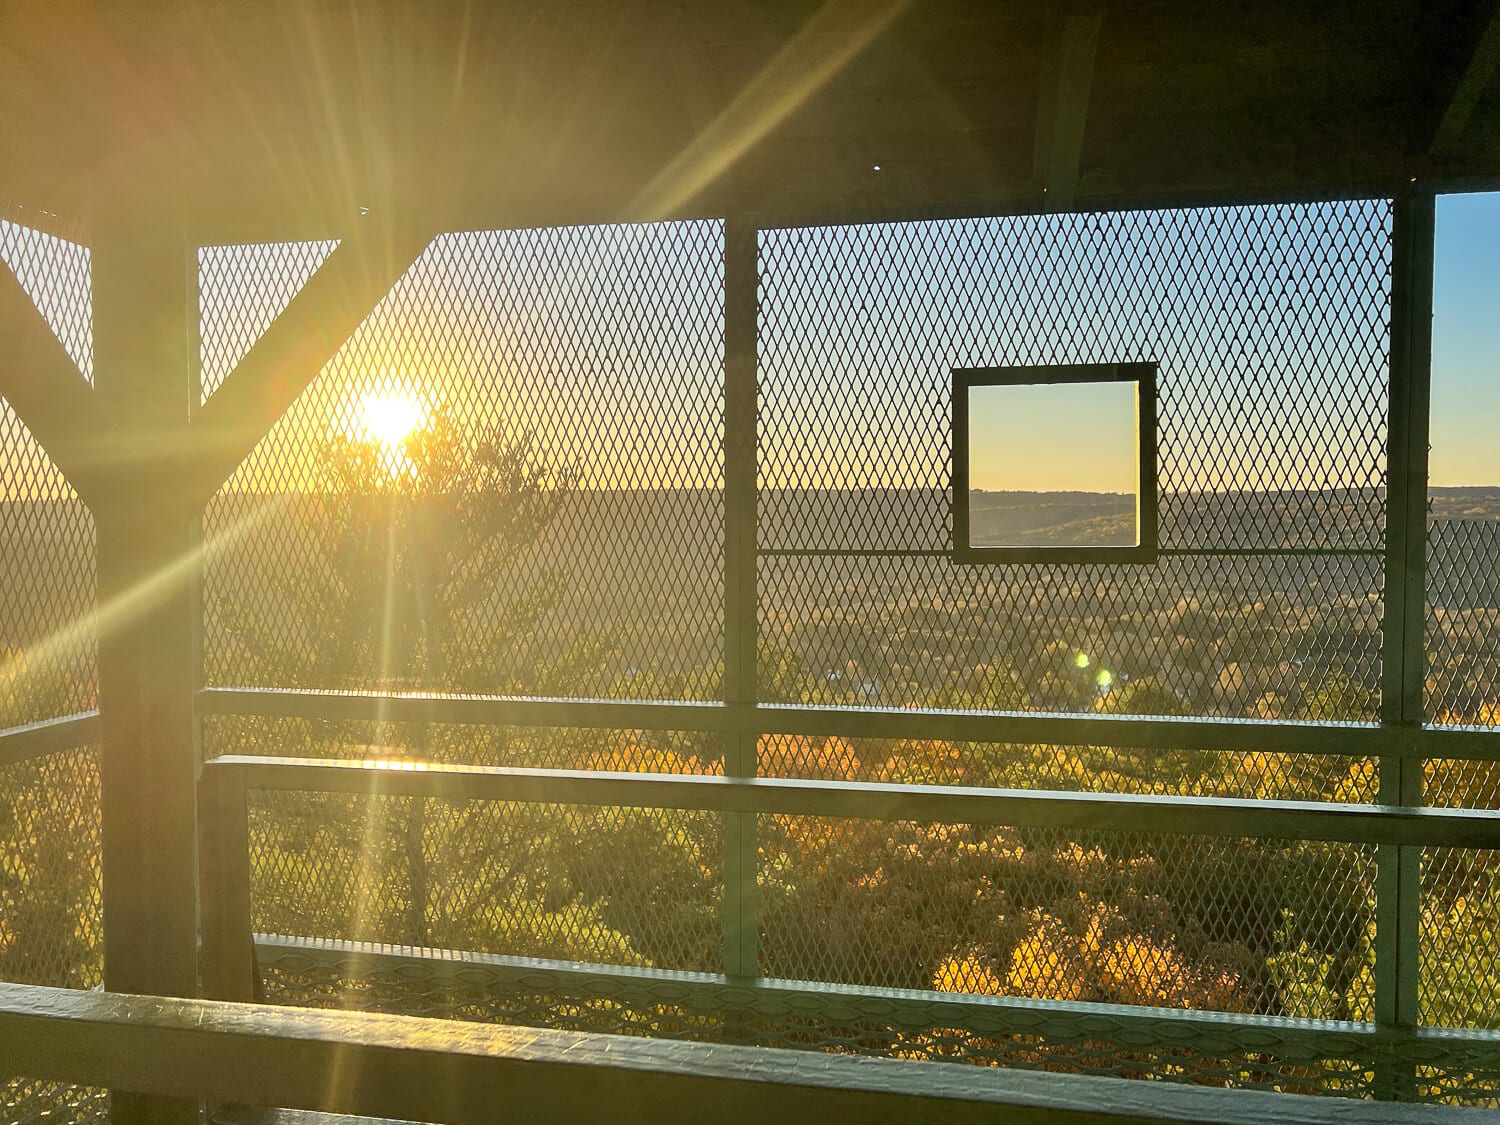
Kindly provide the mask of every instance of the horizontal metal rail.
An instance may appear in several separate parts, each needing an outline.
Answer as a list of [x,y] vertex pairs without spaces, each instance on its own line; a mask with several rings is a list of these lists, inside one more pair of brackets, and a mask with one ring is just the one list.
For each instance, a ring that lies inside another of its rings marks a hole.
[[971,788],[878,783],[444,765],[416,763],[237,756],[223,756],[204,765],[203,780],[221,793],[241,794],[253,789],[683,810],[800,815],[1053,828],[1081,831],[1136,832],[1500,849],[1500,812],[1395,806]]
[[0,768],[62,751],[71,750],[97,741],[99,737],[98,711],[90,711],[0,730]]
[[200,690],[197,699],[198,714],[315,719],[338,721],[433,722],[474,725],[806,735],[1074,746],[1104,746],[1168,751],[1207,750],[1500,760],[1500,730],[1386,724],[1020,712],[983,712],[909,708],[835,707],[768,704],[481,696],[415,692],[391,693],[302,689],[217,687]]
[[432,1020],[403,1016],[113,994],[0,984],[0,1041],[7,1045],[6,1067],[33,1077],[149,1094],[466,1125],[498,1119],[567,1123],[604,1119],[618,1122],[807,1120],[858,1121],[881,1125],[911,1122],[1201,1122],[1254,1123],[1450,1122],[1479,1114],[1442,1107],[1385,1104],[1017,1070],[940,1066],[922,1062]]
[[260,967],[349,978],[380,974],[414,986],[447,987],[500,998],[507,992],[540,994],[564,1000],[599,1000],[647,1005],[675,1005],[696,1016],[736,1011],[767,1019],[818,1019],[833,1025],[875,1024],[911,1034],[950,1026],[978,1036],[1034,1036],[1058,1043],[1083,1042],[1149,1050],[1189,1048],[1202,1057],[1260,1053],[1284,1058],[1369,1060],[1377,1055],[1436,1065],[1456,1047],[1489,1053],[1500,1067],[1500,1032],[1464,1029],[1410,1029],[1347,1021],[1299,1019],[1253,1014],[1046,1000],[1015,996],[985,996],[769,978],[731,979],[727,975],[260,934],[253,941]]
[[734,733],[795,734],[1071,745],[1101,745],[1172,750],[1253,750],[1377,756],[1411,746],[1413,732],[1381,725],[1009,712],[979,712],[905,708],[865,708],[583,699],[560,699],[296,689],[218,687],[200,690],[197,706],[199,715],[227,715],[355,721],[417,722]]

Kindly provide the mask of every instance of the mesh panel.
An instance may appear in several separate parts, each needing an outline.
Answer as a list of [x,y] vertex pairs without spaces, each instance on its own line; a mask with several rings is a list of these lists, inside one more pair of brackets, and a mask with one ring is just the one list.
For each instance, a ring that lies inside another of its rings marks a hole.
[[0,1109],[8,1125],[102,1125],[110,1120],[108,1094],[100,1089],[17,1078],[8,1080],[0,1079]]
[[202,247],[199,251],[199,287],[201,396],[204,401],[215,391],[336,246],[335,240]]
[[1374,850],[1363,847],[1120,834],[1085,836],[1053,831],[775,816],[762,818],[763,959],[771,976],[865,985],[1328,1018],[1369,1018]]
[[[1426,711],[1434,722],[1445,725],[1490,727],[1500,725],[1500,561],[1500,519],[1476,519],[1437,518],[1428,521],[1427,628],[1428,674],[1426,684]],[[1465,499],[1486,508],[1486,500],[1468,495]],[[1500,494],[1492,498],[1500,508]]]
[[[1283,551],[1378,552],[1382,537],[1389,294],[1389,203],[1368,201],[1326,205],[1004,218],[762,233],[760,546],[775,555],[761,569],[762,687],[776,700],[885,704],[1374,719],[1382,582],[1377,558],[1284,556]],[[1159,365],[1159,490],[1161,546],[1209,557],[1167,557],[1153,567],[954,566],[940,555],[951,547],[949,370],[954,367],[1155,360]],[[854,559],[800,556],[871,551]]]
[[711,734],[669,731],[596,730],[397,722],[372,722],[226,716],[205,716],[202,722],[202,742],[207,756],[235,754],[348,759],[397,759],[467,765],[667,773],[719,774],[723,772],[722,738]]
[[419,686],[504,694],[711,698],[718,690],[723,624],[723,260],[721,224],[699,223],[448,235],[435,240],[209,506],[205,665],[210,682],[332,687]]
[[[99,985],[102,972],[102,937],[98,752],[90,748],[43,756],[0,768],[0,981],[87,989]],[[9,1077],[0,1072],[0,1114],[7,1123],[83,1123],[108,1120],[107,1097],[103,1090]]]
[[[91,620],[95,597],[93,518],[5,401],[0,399],[0,686],[0,729],[87,710],[95,703],[95,637]],[[97,751],[82,748],[0,766],[0,980],[77,988],[97,986],[102,968]],[[28,227],[24,212],[0,210],[0,257],[39,309],[84,377],[92,380],[92,326],[89,251],[84,245]],[[102,1122],[108,1118],[107,1094],[101,1090],[5,1075],[0,1060],[0,1115],[8,1122]]]
[[1438,1040],[1432,1043],[1428,1053],[1441,1056],[1417,1068],[1417,1100],[1439,1104],[1500,1109],[1500,1038],[1482,1043],[1466,1043]]
[[260,951],[266,990],[276,1002],[323,1007],[350,1007],[511,1024],[892,1057],[1347,1096],[1370,1095],[1373,1045],[1352,1033],[1323,1032],[1316,1046],[1297,1034],[1280,1035],[1270,1050],[1267,1031],[1225,1023],[1211,1027],[1135,1021],[1095,1008],[1087,1013],[970,1009],[964,1031],[950,1026],[956,1021],[912,994],[899,996],[751,990],[725,984],[698,984],[669,979],[579,978],[542,967],[498,972],[476,960],[457,966],[414,950],[378,953],[352,949],[330,958],[328,951],[279,948]]
[[1164,548],[1379,548],[1381,536],[1389,308],[1390,204],[1384,200],[1318,205],[1022,217],[764,232],[761,242],[762,546],[775,549],[943,550],[952,545],[946,496],[950,470],[948,374],[952,367],[1141,361],[1160,363],[1160,538]]
[[1164,558],[1157,566],[967,567],[936,557],[774,557],[762,560],[760,575],[762,697],[775,702],[972,708],[1369,721],[1377,718],[1382,576],[1378,557],[1231,557]]
[[761,736],[758,748],[759,773],[764,776],[1025,789],[1296,800],[1374,801],[1379,790],[1374,759],[1292,753],[1207,751],[1161,751],[1101,746],[1074,746],[955,742],[931,739],[875,739],[789,735]]
[[1421,878],[1419,1017],[1423,1024],[1445,1027],[1500,1028],[1500,973],[1496,955],[1500,945],[1500,853],[1482,850],[1431,848],[1423,851]]
[[76,238],[69,239],[25,225],[44,217],[56,227],[54,216],[32,217],[22,209],[0,207],[0,261],[10,269],[40,311],[84,377],[93,382],[93,357],[90,249]]
[[[95,704],[95,638],[90,620],[95,594],[93,518],[4,399],[0,397],[0,557],[5,563],[0,569],[0,729],[86,710]],[[0,222],[0,256],[14,269],[65,339],[88,351],[89,303],[86,250],[84,254],[81,297],[66,267],[71,258],[55,247],[73,245],[7,222]]]
[[264,932],[591,962],[714,970],[720,962],[722,834],[717,817],[687,812],[578,808],[497,802],[372,798],[272,792],[252,798],[251,862],[255,928]]

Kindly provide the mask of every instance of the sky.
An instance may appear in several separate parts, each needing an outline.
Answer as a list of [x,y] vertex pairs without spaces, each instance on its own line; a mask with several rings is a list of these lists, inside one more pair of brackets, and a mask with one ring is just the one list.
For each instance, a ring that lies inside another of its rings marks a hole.
[[[987,490],[1068,491],[1136,493],[1139,471],[1136,422],[1136,389],[1134,383],[1084,383],[1074,384],[972,387],[969,400],[970,487]],[[1060,434],[1068,434],[1068,441],[1059,441]]]
[[[1104,216],[1069,239],[1021,240],[1032,275],[1051,287],[1028,308],[1007,308],[993,281],[1005,271],[975,268],[964,223],[869,228],[862,232],[773,232],[763,249],[783,282],[764,295],[763,313],[779,343],[763,348],[763,389],[769,410],[803,412],[819,403],[844,423],[829,429],[782,428],[787,449],[779,448],[776,425],[762,435],[775,486],[935,485],[944,474],[944,443],[932,439],[948,412],[933,396],[953,366],[1073,361],[1067,341],[1094,337],[1153,356],[1163,342],[1142,337],[1140,304],[1161,303],[1178,313],[1175,335],[1199,365],[1224,365],[1224,394],[1264,363],[1288,369],[1330,361],[1324,346],[1365,321],[1357,311],[1340,321],[1345,275],[1304,270],[1295,258],[1263,260],[1246,232],[1207,233],[1203,223],[1177,226],[1174,257],[1162,258],[1153,243],[1159,223]],[[434,380],[448,367],[514,368],[531,401],[507,404],[517,417],[598,418],[600,401],[613,404],[612,425],[580,429],[569,440],[586,463],[632,464],[639,481],[589,480],[590,485],[709,483],[714,473],[690,435],[715,423],[718,325],[714,230],[689,223],[653,235],[648,228],[601,228],[447,239],[440,269],[413,291],[430,305],[405,309],[449,332],[416,331],[400,357],[376,330],[345,349],[346,365],[378,382],[393,361],[421,367]],[[1500,483],[1500,193],[1438,197],[1435,273],[1431,481],[1435,487]],[[1084,392],[1060,407],[1018,391],[975,416],[991,423],[988,442],[975,432],[974,480],[987,488],[1128,491],[1134,483],[1105,464],[1125,465],[1131,437],[1118,408]],[[223,339],[222,355],[205,348],[205,378],[210,390],[333,246],[328,243],[227,249],[222,264],[206,251],[204,277],[243,294],[233,303],[204,302],[204,340]],[[55,326],[86,377],[91,370],[87,250],[0,221],[0,256],[46,307],[63,310]],[[1241,420],[1239,438],[1208,440],[1214,464],[1233,462],[1231,478],[1280,458],[1293,467],[1271,478],[1306,476],[1322,451],[1341,449],[1338,431],[1307,432],[1308,404],[1301,405],[1301,428],[1287,426],[1274,402],[1241,397],[1218,408]],[[934,413],[918,449],[909,430],[882,417],[885,399],[928,402]],[[1239,294],[1232,317],[1212,328],[1214,295],[1230,293],[1241,258],[1266,285]],[[670,278],[663,301],[612,301],[655,272]],[[524,318],[496,318],[487,311],[539,293],[575,296],[545,301]],[[1104,239],[1113,263],[1100,283],[1089,239]],[[1143,281],[1130,281],[1120,262],[1145,262]],[[928,256],[951,272],[929,277],[919,268]],[[1193,449],[1206,441],[1183,431],[1177,444]],[[1246,317],[1252,299],[1272,307]],[[1017,340],[1039,353],[1011,355]],[[1292,239],[1263,253],[1290,253]],[[1345,422],[1374,432],[1371,418]]]
[[1500,193],[1439,196],[1437,207],[1433,335],[1433,378],[1430,435],[1430,482],[1434,487],[1500,484]]

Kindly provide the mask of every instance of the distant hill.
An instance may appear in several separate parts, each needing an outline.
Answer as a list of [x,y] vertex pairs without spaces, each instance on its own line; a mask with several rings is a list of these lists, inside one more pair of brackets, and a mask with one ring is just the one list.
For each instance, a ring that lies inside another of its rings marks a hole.
[[976,490],[970,493],[970,541],[977,545],[1103,546],[1132,545],[1136,542],[1135,495],[1076,492],[991,492]]

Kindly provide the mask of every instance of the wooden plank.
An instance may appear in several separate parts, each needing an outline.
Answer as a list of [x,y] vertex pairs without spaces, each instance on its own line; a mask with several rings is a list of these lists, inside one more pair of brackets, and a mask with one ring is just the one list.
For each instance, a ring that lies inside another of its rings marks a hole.
[[62,751],[70,750],[97,741],[99,734],[98,712],[93,711],[0,730],[0,769],[35,758]]
[[263,789],[611,806],[1048,827],[1079,831],[1115,831],[1482,848],[1500,847],[1500,811],[1394,807],[1371,805],[992,789],[870,783],[441,765],[265,757],[223,756],[205,765],[205,774],[235,774],[234,785]]
[[500,1120],[570,1123],[607,1117],[616,1122],[808,1120],[853,1121],[877,1125],[911,1122],[1110,1122],[1339,1123],[1492,1120],[1494,1115],[1442,1107],[1385,1104],[1057,1074],[517,1028],[374,1014],[308,1010],[0,985],[0,1038],[8,1047],[7,1065],[36,1077],[169,1095],[462,1125]]
[[195,484],[198,499],[205,500],[216,491],[299,396],[431,241],[432,231],[419,227],[415,229],[366,216],[329,256],[254,345],[198,413],[193,436],[201,454]]

